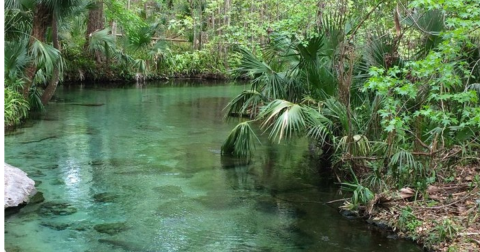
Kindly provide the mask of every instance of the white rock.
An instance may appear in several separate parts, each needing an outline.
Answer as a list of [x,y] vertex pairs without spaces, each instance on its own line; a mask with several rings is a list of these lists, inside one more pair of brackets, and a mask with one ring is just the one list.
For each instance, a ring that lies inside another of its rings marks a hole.
[[28,178],[26,173],[19,169],[8,164],[4,163],[4,185],[5,183],[4,192],[4,208],[13,207],[17,206],[25,202],[28,202],[30,196],[33,196],[36,192],[35,183],[32,179]]

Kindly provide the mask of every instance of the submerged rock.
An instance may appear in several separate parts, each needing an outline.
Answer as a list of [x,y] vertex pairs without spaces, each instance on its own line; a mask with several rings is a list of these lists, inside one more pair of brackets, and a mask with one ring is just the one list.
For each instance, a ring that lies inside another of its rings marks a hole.
[[118,222],[116,223],[110,223],[98,224],[94,226],[94,228],[97,232],[101,233],[105,233],[111,235],[113,235],[127,230],[128,228],[125,222]]
[[55,186],[60,185],[64,185],[65,183],[66,182],[62,179],[58,178],[50,182],[50,184]]
[[167,186],[160,186],[152,188],[158,195],[159,198],[174,198],[182,196],[183,192],[182,188],[179,186],[169,185],[165,185]]
[[47,202],[43,204],[42,204],[38,211],[39,211],[39,215],[44,216],[65,215],[69,215],[73,214],[77,212],[77,209],[69,204],[70,203],[60,202]]
[[107,244],[115,248],[124,249],[122,250],[129,251],[144,251],[141,249],[136,245],[132,243],[124,241],[119,240],[105,239],[99,239],[98,242],[101,243]]
[[35,182],[27,176],[27,174],[18,168],[12,166],[8,164],[4,163],[4,208],[13,207],[17,206],[23,203],[28,202],[30,197],[36,193]]
[[30,202],[28,203],[33,204],[41,203],[45,201],[45,199],[42,192],[37,192],[34,196],[30,198]]
[[103,192],[105,193],[100,193],[93,195],[93,198],[95,202],[102,203],[110,203],[116,201],[116,200],[118,197],[117,195],[107,192]]
[[195,201],[196,201],[205,207],[211,210],[226,210],[235,208],[239,207],[242,203],[242,200],[227,196],[222,193],[210,193],[205,196],[201,196],[196,198]]
[[67,229],[70,225],[70,224],[65,223],[47,222],[41,222],[40,225],[43,226],[47,227],[54,230],[59,231]]
[[187,216],[193,214],[197,214],[201,212],[202,211],[198,206],[194,205],[190,199],[189,200],[177,199],[179,200],[174,200],[161,204],[156,212],[156,215],[165,218],[179,218]]
[[94,166],[100,166],[104,164],[104,161],[102,160],[92,160],[88,162],[89,165]]
[[53,170],[59,168],[59,165],[57,164],[50,164],[52,165],[47,165],[39,167],[40,168],[46,170]]
[[36,178],[40,177],[44,177],[46,176],[44,172],[43,174],[43,172],[39,170],[36,170],[32,172],[28,175],[31,177],[35,177]]

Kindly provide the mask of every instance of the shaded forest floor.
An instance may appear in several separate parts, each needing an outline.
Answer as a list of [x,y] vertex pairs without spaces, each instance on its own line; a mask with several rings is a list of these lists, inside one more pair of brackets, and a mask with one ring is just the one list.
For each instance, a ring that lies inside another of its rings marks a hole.
[[377,195],[371,205],[365,209],[374,223],[382,223],[391,227],[398,233],[399,237],[408,237],[423,245],[430,251],[480,251],[480,163],[466,166],[457,166],[454,172],[450,171],[449,174],[436,174],[443,182],[433,184],[428,187],[422,197],[410,188],[404,188],[396,192],[385,193]]

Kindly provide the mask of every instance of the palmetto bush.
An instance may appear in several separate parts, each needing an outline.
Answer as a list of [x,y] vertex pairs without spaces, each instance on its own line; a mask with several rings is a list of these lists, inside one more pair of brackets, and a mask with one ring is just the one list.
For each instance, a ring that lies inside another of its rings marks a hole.
[[244,121],[232,131],[228,139],[222,147],[222,154],[228,155],[242,156],[253,153],[254,144],[258,139],[250,128],[250,124],[255,123],[265,132],[267,132],[270,140],[277,142],[287,139],[306,136],[312,139],[320,146],[338,144],[348,131],[347,117],[344,105],[337,100],[337,76],[334,61],[339,44],[332,44],[329,36],[324,35],[314,36],[306,41],[300,41],[279,35],[274,37],[271,44],[262,53],[264,59],[259,59],[248,50],[240,47],[234,50],[242,56],[240,67],[236,69],[237,75],[244,75],[252,77],[251,88],[242,92],[227,105],[227,117],[247,117],[251,120]]

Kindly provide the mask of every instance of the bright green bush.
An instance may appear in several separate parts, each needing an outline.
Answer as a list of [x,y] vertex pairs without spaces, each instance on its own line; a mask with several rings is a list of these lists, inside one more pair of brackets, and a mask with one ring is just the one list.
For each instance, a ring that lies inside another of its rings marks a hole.
[[[13,88],[6,85],[5,89],[4,114],[5,126],[13,126],[19,124],[22,119],[27,117],[29,106],[28,102],[24,98],[21,93],[20,93]],[[19,80],[17,84],[21,83]]]

